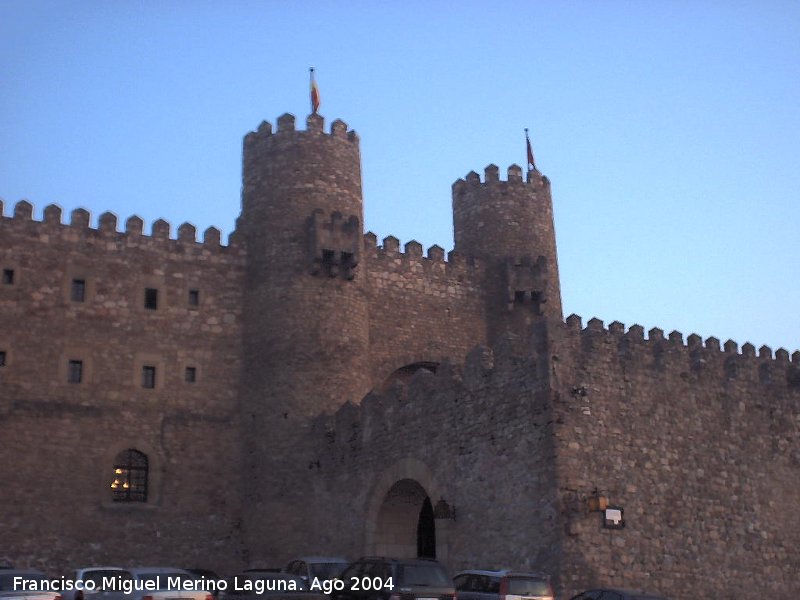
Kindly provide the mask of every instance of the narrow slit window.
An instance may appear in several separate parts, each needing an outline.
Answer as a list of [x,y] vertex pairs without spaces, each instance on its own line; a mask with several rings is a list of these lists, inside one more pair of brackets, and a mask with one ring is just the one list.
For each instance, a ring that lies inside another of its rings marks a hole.
[[2,280],[3,284],[10,285],[14,284],[15,277],[15,273],[13,269],[3,269]]
[[6,365],[6,351],[2,350],[0,350],[0,367],[5,367]]
[[158,289],[154,288],[145,288],[144,299],[144,305],[145,309],[152,310],[157,310],[158,306]]
[[69,360],[68,365],[68,371],[67,375],[68,383],[77,384],[82,383],[83,379],[83,360]]
[[71,286],[71,300],[74,302],[84,302],[86,298],[86,279],[72,279]]
[[154,389],[156,382],[156,368],[157,367],[153,366],[146,365],[142,367],[142,387],[148,389]]
[[197,379],[197,371],[196,367],[190,366],[185,368],[185,383],[196,383]]
[[200,294],[199,290],[195,289],[190,289],[188,292],[188,302],[189,306],[194,307],[199,306],[200,300]]

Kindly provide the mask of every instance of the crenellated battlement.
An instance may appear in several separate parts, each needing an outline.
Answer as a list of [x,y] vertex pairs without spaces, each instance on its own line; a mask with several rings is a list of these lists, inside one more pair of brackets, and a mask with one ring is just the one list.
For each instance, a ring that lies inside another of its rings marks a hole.
[[158,219],[151,224],[150,236],[144,233],[144,222],[139,216],[134,215],[126,219],[123,231],[118,230],[118,218],[114,213],[106,212],[99,215],[96,228],[91,227],[91,214],[84,207],[71,210],[69,222],[64,222],[62,208],[54,204],[44,207],[42,220],[33,219],[34,206],[26,200],[16,202],[12,217],[3,216],[3,203],[0,199],[0,228],[36,235],[50,235],[61,233],[64,237],[89,236],[112,237],[119,240],[128,240],[133,243],[141,238],[162,243],[174,249],[180,248],[187,249],[191,248],[214,252],[227,251],[231,249],[242,249],[241,244],[235,233],[230,235],[228,246],[222,246],[220,230],[215,227],[209,227],[203,233],[202,241],[198,240],[196,227],[187,221],[177,228],[176,237],[171,236],[172,225],[163,219]]
[[404,243],[402,251],[400,241],[397,237],[391,235],[384,237],[379,246],[377,236],[372,232],[368,232],[363,235],[365,256],[375,261],[377,265],[393,262],[394,265],[408,271],[417,272],[433,271],[453,276],[466,275],[473,276],[483,271],[486,266],[485,262],[478,258],[467,256],[453,250],[446,253],[442,246],[434,245],[428,248],[423,254],[423,245],[415,240]]
[[653,367],[662,370],[673,369],[679,377],[681,373],[714,374],[724,380],[738,379],[772,385],[787,385],[800,390],[800,351],[796,351],[791,354],[783,347],[773,351],[769,346],[763,345],[757,349],[750,343],[743,344],[740,349],[736,342],[729,340],[722,344],[718,338],[712,336],[704,340],[699,335],[692,333],[685,340],[682,333],[674,330],[666,335],[661,328],[651,328],[646,335],[643,327],[635,324],[626,329],[625,325],[615,320],[606,327],[601,319],[592,318],[583,326],[581,317],[572,313],[562,324],[566,342],[584,355],[602,353],[603,348],[616,349],[622,361],[643,361]]
[[478,173],[474,171],[469,172],[464,178],[456,180],[452,186],[454,193],[463,193],[478,186],[485,188],[501,187],[519,185],[527,185],[544,188],[550,188],[550,180],[537,171],[529,170],[523,179],[522,168],[514,163],[507,168],[506,180],[500,180],[499,166],[492,164],[485,167],[483,181]]
[[306,130],[296,129],[296,117],[288,112],[278,117],[274,130],[271,122],[263,121],[256,130],[248,133],[244,139],[245,146],[255,143],[262,143],[268,140],[274,144],[276,140],[308,138],[312,136],[324,136],[357,144],[360,139],[354,130],[348,129],[347,123],[340,119],[334,120],[331,124],[327,135],[324,130],[324,117],[317,114],[308,115],[306,119]]

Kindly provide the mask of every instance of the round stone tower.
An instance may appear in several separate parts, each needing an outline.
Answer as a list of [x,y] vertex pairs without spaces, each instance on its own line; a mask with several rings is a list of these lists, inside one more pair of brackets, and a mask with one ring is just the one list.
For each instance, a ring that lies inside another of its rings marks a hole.
[[[292,539],[279,531],[308,528],[308,523],[295,523],[297,503],[308,502],[299,478],[306,477],[314,456],[304,450],[312,417],[335,410],[348,401],[359,402],[371,387],[368,353],[369,337],[368,306],[359,260],[363,245],[363,212],[359,144],[358,137],[340,120],[333,122],[329,134],[323,131],[323,118],[315,114],[308,117],[305,130],[295,130],[295,118],[287,113],[278,119],[276,132],[267,122],[244,138],[242,209],[236,232],[244,239],[247,255],[244,301],[244,364],[241,411],[245,435],[245,537],[253,560],[273,559],[272,541]],[[278,550],[281,556],[290,549],[283,547]]]
[[474,171],[453,184],[453,205],[455,250],[469,256],[480,258],[487,263],[487,319],[491,338],[507,332],[519,333],[521,326],[528,325],[541,316],[562,319],[562,311],[550,181],[536,170],[531,170],[523,181],[522,170],[517,164],[509,167],[506,181],[500,181],[498,167],[490,164],[485,170],[484,183]]

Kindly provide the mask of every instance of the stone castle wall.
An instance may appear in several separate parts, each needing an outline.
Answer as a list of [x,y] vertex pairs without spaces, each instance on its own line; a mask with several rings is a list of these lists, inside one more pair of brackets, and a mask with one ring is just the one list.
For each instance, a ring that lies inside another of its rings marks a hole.
[[[411,243],[363,232],[358,137],[339,120],[325,133],[321,116],[310,115],[304,132],[285,114],[274,132],[267,122],[245,138],[242,215],[227,247],[211,227],[200,244],[192,225],[182,224],[173,240],[168,223],[156,221],[149,236],[136,216],[119,232],[114,214],[102,214],[95,229],[81,208],[63,225],[59,207],[45,207],[43,222],[33,220],[29,202],[17,203],[13,217],[0,216],[0,351],[6,354],[0,373],[0,506],[0,534],[19,566],[39,566],[54,571],[95,563],[156,563],[215,568],[230,573],[247,566],[278,566],[299,555],[413,552],[405,529],[422,499],[445,502],[454,512],[435,519],[437,554],[451,569],[505,567],[549,571],[564,595],[597,584],[653,589],[674,598],[797,594],[799,531],[791,509],[800,492],[800,354],[733,344],[670,333],[591,321],[562,317],[549,180],[512,166],[502,182],[494,165],[453,184],[456,252]],[[150,499],[142,505],[111,503],[108,487],[114,456],[127,448],[140,449],[150,460]],[[606,530],[586,503],[596,489],[625,510],[626,528]],[[156,368],[155,389],[143,388],[142,367]],[[70,360],[82,364],[81,383],[69,383]],[[156,290],[158,308],[145,308],[145,289]],[[85,299],[72,299],[73,280],[83,281]]]
[[[220,246],[218,230],[207,230],[204,243],[197,243],[191,225],[180,226],[178,240],[169,239],[169,225],[162,221],[154,223],[152,235],[142,235],[141,219],[129,218],[125,233],[116,232],[116,216],[101,214],[99,229],[90,228],[87,211],[73,211],[70,225],[62,224],[58,206],[44,208],[44,222],[33,221],[31,204],[17,203],[13,218],[0,217],[0,268],[13,272],[13,282],[0,284],[0,351],[6,352],[6,364],[0,370],[0,439],[2,443],[0,502],[3,507],[0,532],[9,559],[19,566],[40,566],[54,573],[85,564],[175,562],[178,557],[186,566],[208,564],[210,547],[230,566],[239,563],[239,461],[237,399],[241,358],[243,247],[236,245]],[[147,505],[113,503],[109,487],[116,454],[131,447],[148,455],[151,479]],[[156,366],[155,389],[142,388],[142,366]],[[82,361],[81,383],[68,383],[68,362]],[[144,309],[144,288],[158,289],[157,310]],[[83,302],[71,300],[72,279],[86,282]],[[185,368],[195,368],[196,383],[186,383]],[[189,305],[189,289],[198,291],[198,306]]]
[[[665,336],[660,329],[651,329],[646,340],[639,325],[627,329],[617,321],[605,328],[601,321],[592,318],[584,329],[575,315],[552,333],[554,407],[559,493],[565,520],[564,557],[565,587],[571,591],[609,581],[621,587],[657,590],[671,598],[712,597],[792,597],[798,593],[800,529],[790,507],[800,491],[800,354],[761,348],[727,342],[721,351],[719,340],[690,335],[685,342],[678,331]],[[585,499],[596,489],[624,509],[626,525],[620,530],[600,528],[600,514],[585,512]]]
[[[437,550],[452,569],[502,567],[550,572],[562,598],[594,586],[614,586],[657,591],[671,598],[756,596],[766,589],[773,598],[796,595],[800,534],[791,507],[800,490],[800,356],[743,346],[741,354],[731,341],[722,352],[715,338],[705,342],[673,332],[667,339],[655,328],[646,340],[640,327],[614,323],[607,329],[594,318],[584,330],[574,315],[564,323],[538,326],[525,354],[514,353],[520,343],[508,340],[493,352],[481,346],[471,352],[463,369],[445,365],[436,375],[420,372],[408,382],[316,421],[316,449],[306,477],[325,504],[311,513],[327,516],[314,524],[336,552],[374,551],[375,536],[392,527],[377,511],[391,484],[408,477],[422,483],[434,503],[441,497],[456,508],[455,520],[436,520],[437,535],[444,534],[447,543]],[[626,526],[619,530],[603,528],[601,513],[588,510],[588,501],[596,491],[623,508]],[[758,591],[742,594],[758,581]]]

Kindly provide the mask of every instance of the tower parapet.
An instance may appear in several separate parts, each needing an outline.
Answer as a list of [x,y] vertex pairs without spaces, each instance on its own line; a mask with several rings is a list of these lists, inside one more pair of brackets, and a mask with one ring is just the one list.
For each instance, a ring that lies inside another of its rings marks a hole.
[[485,168],[484,180],[474,171],[454,183],[452,187],[455,251],[482,259],[488,266],[486,287],[489,292],[487,312],[493,339],[507,331],[517,331],[530,325],[532,321],[541,316],[562,319],[562,311],[550,181],[534,169],[524,178],[520,166],[512,165],[508,168],[506,180],[500,180],[498,167],[492,164]]

